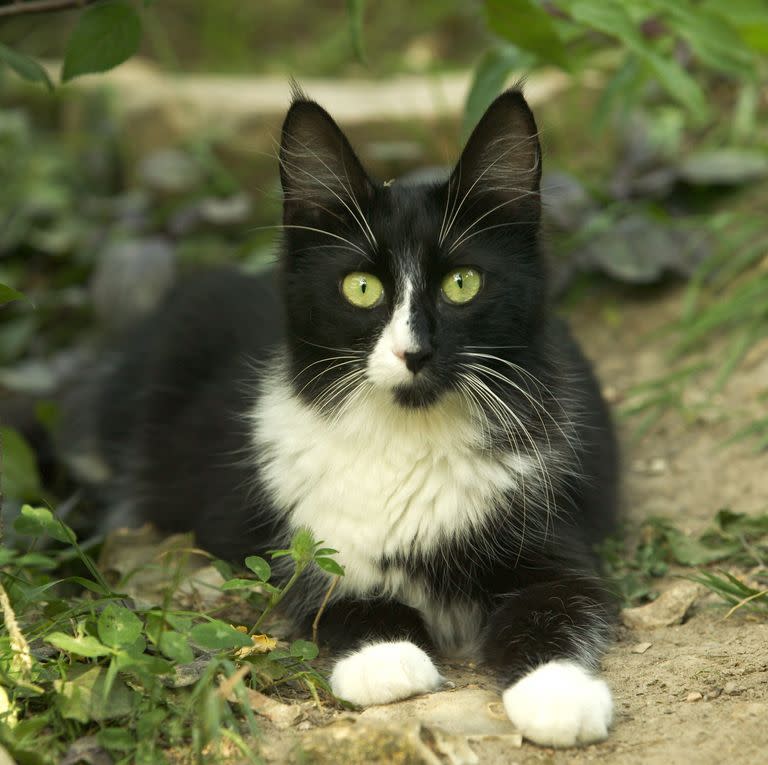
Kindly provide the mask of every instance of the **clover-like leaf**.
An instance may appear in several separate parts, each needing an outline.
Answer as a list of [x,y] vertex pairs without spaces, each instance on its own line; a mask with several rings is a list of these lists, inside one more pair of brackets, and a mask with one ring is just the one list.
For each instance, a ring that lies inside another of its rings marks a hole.
[[115,603],[109,603],[104,609],[99,616],[97,625],[99,637],[104,644],[114,648],[128,646],[134,643],[140,635],[142,630],[142,622],[132,611]]
[[213,620],[202,624],[199,624],[192,628],[190,635],[191,640],[202,647],[212,650],[223,650],[248,646],[252,646],[252,641],[249,635],[239,631],[225,622],[218,620]]
[[250,556],[245,559],[245,566],[257,575],[260,581],[264,582],[268,581],[271,575],[271,567],[264,559],[259,556]]

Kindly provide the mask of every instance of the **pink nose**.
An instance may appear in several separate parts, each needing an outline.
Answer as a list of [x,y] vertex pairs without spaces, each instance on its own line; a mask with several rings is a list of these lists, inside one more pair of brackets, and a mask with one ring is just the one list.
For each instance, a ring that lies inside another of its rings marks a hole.
[[401,361],[405,361],[405,352],[404,350],[396,349],[393,348],[392,350],[395,356],[401,360]]

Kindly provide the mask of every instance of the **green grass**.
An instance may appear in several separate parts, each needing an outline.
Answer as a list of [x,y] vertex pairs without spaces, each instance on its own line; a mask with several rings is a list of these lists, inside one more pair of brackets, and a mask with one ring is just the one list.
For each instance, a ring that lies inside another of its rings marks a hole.
[[599,549],[606,571],[624,606],[635,606],[652,600],[659,594],[656,588],[660,578],[673,574],[686,577],[705,586],[734,608],[744,608],[768,614],[768,514],[749,515],[724,509],[718,512],[709,528],[699,536],[686,535],[667,519],[649,518],[638,530],[635,543],[629,544],[623,539],[610,539]]
[[[768,272],[761,264],[768,254],[768,232],[763,219],[746,213],[729,211],[712,216],[710,220],[702,220],[702,225],[717,242],[715,253],[702,263],[687,286],[682,299],[679,318],[664,327],[648,341],[667,342],[667,360],[672,370],[667,374],[636,385],[628,390],[626,401],[620,410],[621,416],[634,419],[634,435],[637,440],[648,434],[665,413],[673,410],[691,421],[701,410],[713,407],[713,398],[723,390],[750,350],[758,342],[768,336]],[[753,439],[756,451],[768,450],[768,417],[741,424],[736,419],[732,436],[725,441],[725,445],[746,439]],[[695,407],[685,403],[685,391],[694,384],[705,391],[707,397]]]
[[[0,604],[6,629],[0,637],[0,740],[20,765],[44,765],[57,762],[72,744],[90,735],[118,762],[164,763],[169,750],[184,749],[197,761],[219,761],[217,751],[225,743],[247,761],[258,762],[259,725],[247,699],[247,689],[265,690],[278,687],[319,700],[333,698],[327,682],[311,664],[318,654],[317,644],[302,639],[283,645],[262,632],[267,617],[308,568],[316,565],[332,575],[334,584],[344,571],[332,557],[336,552],[314,541],[308,531],[298,531],[288,549],[271,551],[272,563],[254,555],[246,559],[247,579],[219,560],[215,563],[225,580],[220,589],[226,610],[239,606],[256,615],[249,628],[207,612],[178,610],[170,605],[183,573],[184,554],[157,573],[169,583],[161,605],[140,606],[124,592],[129,576],[111,584],[71,529],[44,508],[25,507],[13,526],[17,534],[32,541],[24,550],[4,548],[0,551]],[[280,585],[272,584],[272,564],[287,559]]]

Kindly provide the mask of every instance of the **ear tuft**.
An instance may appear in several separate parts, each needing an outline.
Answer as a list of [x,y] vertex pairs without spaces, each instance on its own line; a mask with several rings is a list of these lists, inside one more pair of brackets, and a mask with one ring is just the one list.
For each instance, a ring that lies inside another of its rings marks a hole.
[[291,94],[291,99],[292,103],[299,101],[307,101],[311,100],[307,95],[296,78],[295,79],[292,75],[289,80],[289,86]]

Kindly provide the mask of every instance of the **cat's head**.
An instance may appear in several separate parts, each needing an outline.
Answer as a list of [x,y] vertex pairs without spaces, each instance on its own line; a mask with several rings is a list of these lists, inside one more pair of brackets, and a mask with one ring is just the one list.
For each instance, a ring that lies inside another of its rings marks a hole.
[[541,155],[535,120],[521,92],[512,89],[497,98],[475,128],[447,181],[420,185],[399,181],[380,183],[367,174],[343,132],[321,106],[298,95],[283,122],[280,167],[284,198],[284,229],[282,275],[293,383],[304,398],[331,411],[371,388],[388,392],[397,403],[407,408],[429,407],[448,392],[466,390],[468,363],[495,365],[524,351],[538,329],[545,299],[544,273],[538,249]]

